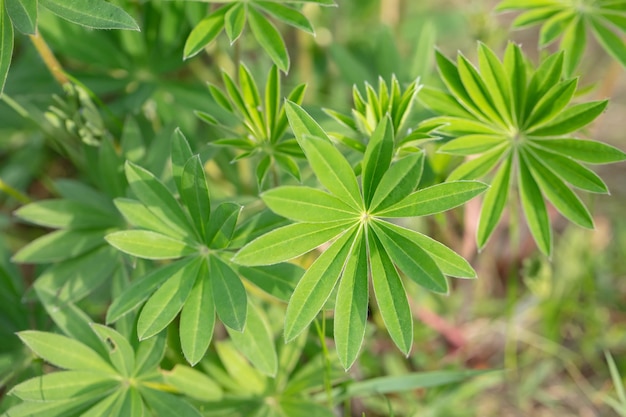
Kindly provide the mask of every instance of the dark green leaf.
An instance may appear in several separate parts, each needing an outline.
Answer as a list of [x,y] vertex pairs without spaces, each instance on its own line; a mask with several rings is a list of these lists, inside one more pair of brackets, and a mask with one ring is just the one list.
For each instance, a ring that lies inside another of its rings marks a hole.
[[206,236],[206,241],[209,247],[221,249],[227,247],[233,236],[236,224],[238,220],[242,207],[236,203],[226,202],[217,206],[211,217],[211,222],[209,225]]
[[303,269],[296,265],[289,263],[282,263],[274,265],[251,267],[234,266],[239,273],[247,280],[268,294],[273,296],[282,301],[287,302],[291,296],[297,283],[303,275]]
[[383,175],[371,201],[370,208],[371,213],[376,213],[402,200],[415,190],[418,185],[421,178],[424,164],[424,153],[420,152],[411,154],[393,163]]
[[538,145],[554,153],[558,153],[586,163],[597,164],[603,164],[623,161],[626,160],[626,154],[621,150],[610,145],[595,141],[572,138],[562,139],[551,139],[533,140],[533,145]]
[[5,0],[5,4],[6,10],[15,28],[22,33],[29,35],[35,34],[37,25],[37,0]]
[[196,228],[202,237],[206,236],[207,232],[206,228],[209,221],[211,211],[209,192],[206,180],[205,171],[199,156],[195,156],[186,163],[183,170],[180,189],[181,193],[181,200],[187,208]]
[[366,206],[370,204],[373,196],[383,176],[389,168],[393,156],[394,146],[394,137],[393,126],[389,116],[385,116],[379,123],[369,140],[363,159],[362,186],[363,190],[363,196]]
[[590,20],[593,31],[598,41],[609,54],[623,66],[626,67],[626,45],[622,39],[610,29],[606,27],[603,21],[592,16]]
[[552,247],[552,239],[550,223],[545,203],[539,187],[534,179],[525,163],[518,163],[519,189],[519,193],[527,223],[537,245],[544,254],[550,255]]
[[479,249],[483,248],[495,229],[502,215],[503,211],[508,199],[513,156],[511,154],[503,163],[491,183],[491,187],[487,192],[484,198],[479,220],[477,234],[477,245]]
[[171,138],[171,151],[172,174],[174,181],[179,192],[182,195],[181,179],[185,165],[189,159],[193,157],[193,154],[188,141],[180,129],[178,127],[174,132]]

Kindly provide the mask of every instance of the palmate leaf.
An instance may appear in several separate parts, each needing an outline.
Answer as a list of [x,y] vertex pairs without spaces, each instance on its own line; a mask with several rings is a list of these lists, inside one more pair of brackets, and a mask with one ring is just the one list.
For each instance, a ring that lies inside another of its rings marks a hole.
[[[368,276],[371,276],[379,310],[392,338],[401,351],[408,355],[412,342],[412,317],[400,273],[426,289],[441,293],[449,291],[444,273],[460,277],[472,278],[476,275],[468,262],[443,245],[425,236],[384,221],[382,217],[406,217],[438,213],[460,205],[484,191],[487,185],[474,181],[451,182],[416,191],[423,168],[423,152],[413,153],[392,163],[394,136],[390,118],[385,117],[373,134],[364,153],[360,186],[348,161],[334,146],[318,124],[299,106],[288,102],[287,111],[294,132],[316,176],[328,192],[306,187],[281,187],[265,192],[262,197],[268,208],[296,223],[270,231],[246,244],[233,258],[233,262],[245,265],[269,265],[295,258],[326,242],[333,241],[305,272],[292,294],[287,308],[284,337],[287,342],[294,339],[306,329],[322,309],[337,286],[335,333],[340,362],[347,369],[355,362],[363,340],[368,307]],[[312,132],[322,133],[322,137],[311,136]]]
[[514,22],[513,27],[520,28],[541,24],[540,37],[540,46],[545,47],[560,37],[560,49],[566,51],[565,64],[565,73],[569,75],[573,74],[581,60],[586,42],[587,33],[591,32],[606,52],[619,62],[622,66],[626,66],[626,45],[622,39],[626,28],[623,23],[626,18],[626,11],[614,5],[618,3],[585,0],[581,2],[571,1],[558,2],[554,1],[541,1],[531,2],[504,0],[496,8],[500,11],[518,10],[522,12]]
[[[472,159],[464,162],[450,174],[448,180],[491,178],[492,187],[486,195],[482,206],[477,236],[478,248],[484,247],[498,224],[507,201],[510,187],[519,189],[521,201],[528,224],[540,250],[549,256],[551,248],[551,235],[543,195],[568,219],[584,227],[593,228],[593,220],[586,207],[570,187],[586,191],[604,193],[608,192],[606,186],[598,176],[578,162],[605,163],[626,160],[626,154],[616,148],[593,141],[571,138],[571,134],[593,122],[606,108],[607,100],[573,104],[569,104],[576,94],[577,80],[563,77],[565,60],[561,52],[546,57],[536,69],[529,63],[517,45],[509,43],[502,63],[485,45],[479,44],[479,68],[475,68],[463,58],[457,66],[445,57],[438,55],[441,75],[449,92],[434,92],[427,89],[421,97],[426,105],[434,104],[433,110],[444,112],[449,107],[456,109],[460,106],[465,116],[436,118],[426,124],[445,121],[449,124],[440,127],[438,131],[453,139],[439,148],[440,152],[458,155],[477,155]],[[516,176],[512,169],[516,164],[520,167]],[[399,214],[406,215],[408,208],[399,209]],[[388,215],[394,207],[389,207],[384,212]],[[427,193],[427,188],[414,194]],[[394,206],[407,205],[401,201]]]

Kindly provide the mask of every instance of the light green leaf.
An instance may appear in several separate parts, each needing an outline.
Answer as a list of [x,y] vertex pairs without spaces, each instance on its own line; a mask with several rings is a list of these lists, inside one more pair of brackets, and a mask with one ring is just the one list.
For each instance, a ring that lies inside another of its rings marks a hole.
[[312,223],[322,223],[341,220],[345,221],[358,218],[359,213],[345,203],[334,196],[323,191],[309,187],[288,186],[284,186],[267,191],[261,195],[262,199],[269,208],[276,213],[291,220]]
[[533,146],[539,146],[551,152],[561,154],[586,163],[595,164],[603,164],[623,161],[626,160],[626,153],[612,146],[601,142],[574,138],[559,139],[534,139],[532,142]]
[[160,286],[150,297],[142,309],[137,322],[137,334],[140,340],[148,339],[161,331],[174,319],[181,309],[188,297],[197,279],[205,279],[199,273],[202,262],[204,262],[202,258],[195,258],[193,261],[186,265],[178,271]]
[[151,389],[140,385],[139,388],[142,396],[156,415],[161,416],[192,417],[202,417],[199,411],[185,400],[181,398],[165,392]]
[[503,63],[510,80],[514,113],[516,121],[518,125],[523,122],[524,103],[527,91],[527,68],[525,59],[520,46],[510,41],[506,49]]
[[80,415],[82,417],[103,417],[111,415],[119,415],[120,401],[123,401],[125,398],[127,390],[122,389],[118,389],[110,395],[106,396],[85,412]]
[[19,208],[14,213],[17,217],[30,223],[52,228],[93,229],[105,228],[118,225],[119,223],[118,217],[109,212],[97,210],[90,206],[79,202],[65,199],[50,199],[28,204]]
[[114,201],[116,207],[122,214],[128,223],[138,228],[151,230],[176,239],[179,240],[184,240],[189,236],[188,232],[184,232],[176,229],[172,229],[169,225],[164,223],[161,219],[154,214],[145,206],[137,200],[124,198],[116,198]]
[[42,263],[57,262],[76,257],[85,253],[103,244],[104,240],[105,230],[58,230],[36,239],[22,248],[13,256],[12,261],[20,263]]
[[180,275],[185,274],[191,263],[197,259],[189,257],[156,269],[144,276],[131,282],[129,286],[125,288],[121,295],[115,299],[113,301],[107,312],[106,323],[109,324],[116,321],[143,303],[151,294],[153,290],[169,279],[181,280]]
[[527,148],[535,157],[541,160],[544,164],[548,168],[562,179],[577,188],[590,192],[608,194],[608,190],[606,185],[598,175],[584,166],[570,158],[565,157],[561,155],[544,150],[538,147]]
[[479,249],[483,248],[495,229],[502,215],[503,211],[508,199],[513,156],[511,154],[503,163],[491,183],[491,187],[487,192],[484,198],[479,220],[477,234],[477,245]]
[[183,59],[188,59],[198,54],[206,47],[220,34],[224,27],[225,23],[225,15],[231,7],[229,6],[223,6],[207,16],[196,25],[189,35],[185,43],[183,53]]
[[296,265],[289,263],[282,263],[274,265],[251,267],[245,267],[233,265],[239,274],[247,280],[268,294],[282,301],[287,302],[291,296],[296,285],[303,274],[303,269]]
[[2,1],[0,1],[0,98],[2,95],[5,83],[12,58],[14,42],[14,37],[13,26],[11,23],[10,18],[6,10],[3,6]]
[[209,275],[212,287],[213,297],[217,314],[224,325],[236,331],[243,331],[246,323],[247,307],[247,297],[245,289],[240,279],[231,267],[215,256],[210,256],[209,261]]
[[569,103],[573,97],[577,87],[577,79],[572,79],[563,81],[555,85],[542,96],[535,104],[526,122],[526,126],[540,125],[550,121],[562,111]]
[[129,230],[111,233],[105,236],[106,241],[114,247],[123,252],[134,256],[146,259],[173,259],[197,253],[196,249],[188,245],[187,243],[155,232],[142,230]]
[[415,190],[418,185],[421,178],[424,164],[424,152],[410,154],[392,164],[382,177],[378,186],[371,200],[370,207],[370,213],[374,214],[402,200]]
[[181,200],[187,208],[196,228],[202,237],[206,237],[206,228],[209,221],[211,211],[209,192],[206,180],[205,171],[199,156],[195,155],[185,164],[181,178]]
[[35,34],[37,25],[37,0],[4,0],[7,13],[16,29],[22,33],[28,35]]
[[550,255],[552,247],[552,239],[550,223],[545,203],[539,187],[534,179],[525,163],[518,163],[519,189],[520,198],[528,226],[535,241],[540,250],[546,255]]
[[512,122],[512,96],[510,83],[503,65],[493,51],[484,44],[480,42],[478,46],[478,54],[480,69],[480,73],[486,89],[493,101],[495,109],[508,125]]
[[191,398],[204,402],[208,402],[219,401],[222,397],[222,390],[216,383],[205,374],[201,372],[184,365],[178,364],[171,370],[162,370],[161,372],[166,383],[173,386],[181,393]]
[[626,45],[622,39],[610,29],[605,26],[604,22],[600,19],[593,16],[590,19],[591,27],[598,41],[609,54],[623,66],[626,67]]
[[503,127],[506,127],[505,119],[500,112],[496,109],[486,86],[479,73],[469,60],[459,53],[457,57],[457,67],[458,73],[465,90],[476,107],[481,110],[483,114],[487,116],[489,120],[498,124]]
[[392,262],[373,232],[369,232],[368,237],[371,273],[374,291],[380,312],[386,327],[392,339],[398,348],[407,356],[411,349],[413,338],[413,321],[405,290],[401,280]]
[[203,262],[198,278],[195,283],[193,288],[182,309],[180,319],[180,328],[179,332],[182,351],[187,361],[193,366],[197,364],[203,357],[207,350],[211,341],[213,334],[215,322],[215,308],[208,269],[206,262]]
[[301,107],[296,103],[292,101],[285,101],[285,111],[292,130],[299,143],[303,142],[305,136],[312,136],[324,139],[330,141],[329,137],[321,126]]
[[506,140],[505,136],[499,135],[474,134],[458,137],[442,145],[437,152],[464,156],[477,154],[489,151],[503,144]]
[[110,361],[123,377],[130,377],[135,367],[135,353],[129,342],[119,333],[113,329],[96,323],[91,324],[91,326],[94,331],[100,338],[107,349]]
[[268,73],[265,89],[265,125],[274,136],[269,139],[272,141],[276,141],[280,138],[278,134],[282,135],[284,132],[275,132],[275,130],[282,107],[282,102],[280,76],[280,72],[277,66],[274,64]]
[[448,292],[448,283],[442,272],[432,258],[417,244],[411,239],[402,234],[395,232],[393,228],[387,227],[388,222],[376,221],[372,223],[372,229],[385,249],[388,255],[397,267],[410,279],[419,285],[431,291],[444,294]]
[[310,251],[320,245],[328,241],[350,227],[355,222],[347,222],[341,221],[324,224],[314,223],[298,223],[278,228],[254,240],[242,248],[232,260],[241,265],[249,266],[274,264],[292,259]]
[[370,204],[373,196],[383,176],[387,171],[390,165],[393,155],[394,147],[394,138],[393,125],[389,116],[382,118],[369,140],[362,163],[363,166],[362,179],[363,196],[366,206]]
[[193,230],[184,212],[165,185],[150,172],[139,166],[127,161],[125,166],[126,174],[129,184],[133,192],[140,201],[156,216],[176,232],[184,235],[193,236]]
[[224,15],[224,28],[228,37],[230,41],[231,45],[240,37],[243,31],[246,19],[246,7],[244,3],[237,3]]
[[581,60],[584,53],[587,40],[585,25],[584,20],[579,17],[572,21],[565,30],[561,39],[560,48],[565,51],[564,70],[567,77],[572,76]]
[[259,136],[263,137],[266,131],[263,118],[260,111],[262,104],[257,85],[252,75],[244,63],[240,63],[239,68],[239,84],[243,102],[246,109],[246,113],[250,119],[246,123],[253,125]]
[[153,375],[164,356],[166,348],[166,336],[164,332],[149,339],[139,342],[139,346],[136,350],[135,363],[135,369],[134,376]]
[[396,225],[392,223],[384,222],[379,222],[387,229],[393,230],[396,233],[412,241],[422,249],[427,252],[429,256],[433,259],[444,274],[460,278],[476,278],[476,273],[468,262],[462,257],[441,243],[423,234]]
[[505,143],[504,143],[478,157],[467,161],[458,166],[455,170],[451,172],[446,181],[468,180],[472,180],[480,178],[488,174],[500,161],[504,155],[508,154],[510,147]]
[[51,402],[24,402],[9,409],[6,413],[2,414],[2,417],[31,417],[35,416],[56,417],[64,417],[71,415],[82,414],[83,411],[100,399],[99,397],[85,396],[80,397],[67,400],[63,400]]
[[346,370],[350,368],[357,358],[363,342],[367,320],[369,296],[367,246],[363,238],[358,238],[355,242],[347,262],[339,284],[336,301],[334,323],[334,334],[336,347],[339,359],[342,365]]
[[485,184],[477,181],[455,181],[435,185],[415,192],[411,194],[401,201],[386,209],[376,213],[379,217],[406,217],[423,216],[437,213],[448,210],[461,205],[483,192],[489,187]]
[[458,102],[454,96],[444,91],[429,86],[425,86],[420,92],[418,96],[418,100],[427,107],[439,114],[445,114],[452,117],[465,118],[474,118],[473,114],[468,111]]
[[578,104],[570,107],[548,123],[542,126],[530,129],[527,133],[532,136],[554,136],[567,134],[575,131],[587,125],[597,118],[604,110],[608,104],[608,100],[603,100]]
[[60,17],[69,21],[89,28],[98,29],[123,29],[140,31],[140,29],[135,20],[122,9],[115,5],[104,0],[38,0],[39,4]]
[[531,171],[535,180],[541,189],[543,193],[552,203],[557,210],[567,218],[573,222],[585,228],[593,229],[594,227],[592,216],[577,195],[557,176],[540,161],[535,158],[530,152],[524,152],[523,156]]
[[555,41],[558,36],[561,35],[572,22],[576,16],[576,12],[572,9],[565,9],[553,15],[543,23],[540,31],[539,46],[542,48]]
[[87,371],[88,370],[113,375],[118,374],[112,367],[93,350],[80,342],[62,335],[32,330],[17,332],[18,337],[37,355],[56,367],[71,370]]
[[134,162],[142,160],[146,154],[146,147],[143,140],[141,129],[136,119],[132,116],[127,116],[125,120],[120,142],[122,150],[122,155]]
[[255,6],[276,18],[294,27],[311,34],[315,34],[312,24],[304,14],[295,9],[276,2],[268,1],[254,1]]
[[240,332],[226,328],[234,346],[253,364],[256,369],[262,373],[271,377],[275,377],[277,372],[278,360],[273,336],[264,313],[252,303],[248,301],[248,305],[245,330]]
[[363,203],[357,181],[351,166],[339,151],[330,142],[320,139],[312,137],[305,137],[299,142],[302,147],[311,166],[321,184],[333,194],[360,212],[363,208]]
[[225,379],[231,384],[231,391],[247,393],[247,395],[253,394],[257,394],[261,395],[267,387],[267,378],[249,364],[249,363],[241,353],[237,351],[230,341],[220,341],[215,343],[215,348],[221,362],[228,374]]
[[261,46],[266,52],[282,72],[287,73],[290,65],[288,52],[284,42],[280,33],[273,24],[264,17],[256,8],[256,3],[250,3],[248,10],[248,14],[249,24],[253,34]]
[[296,287],[287,307],[285,319],[285,341],[289,342],[300,334],[313,321],[328,299],[343,271],[347,260],[351,253],[356,241],[361,239],[361,228],[357,233],[353,227],[342,234],[329,248],[325,250],[307,270]]
[[96,397],[110,391],[119,385],[119,381],[116,380],[110,375],[82,370],[75,371],[64,371],[52,373],[30,379],[17,385],[10,390],[9,394],[14,395],[24,401],[58,401],[88,394],[93,397]]

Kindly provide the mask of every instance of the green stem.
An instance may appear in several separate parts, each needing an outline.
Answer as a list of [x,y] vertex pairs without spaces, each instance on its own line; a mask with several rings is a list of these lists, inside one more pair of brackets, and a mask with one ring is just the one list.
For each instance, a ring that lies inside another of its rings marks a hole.
[[12,197],[18,201],[23,204],[27,204],[31,202],[31,200],[29,197],[18,190],[12,187],[6,183],[0,178],[0,192],[3,192],[8,195]]
[[326,332],[326,321],[324,313],[322,311],[322,323],[321,328],[318,320],[315,320],[315,324],[318,335],[321,345],[324,358],[325,365],[324,378],[324,384],[329,408],[332,408],[333,404],[332,396],[331,373],[331,366],[330,357],[327,344],[325,336]]

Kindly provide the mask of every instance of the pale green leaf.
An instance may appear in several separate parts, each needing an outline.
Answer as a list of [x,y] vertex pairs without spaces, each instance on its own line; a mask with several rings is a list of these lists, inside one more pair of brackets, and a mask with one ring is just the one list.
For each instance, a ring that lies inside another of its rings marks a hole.
[[550,255],[552,247],[552,237],[550,223],[545,203],[539,187],[534,179],[525,163],[520,163],[518,166],[519,188],[519,193],[526,220],[532,235],[540,250],[546,255]]
[[129,230],[116,232],[106,235],[105,240],[114,247],[123,252],[134,256],[146,259],[173,259],[197,253],[197,249],[190,246],[185,242],[155,232],[142,230]]
[[224,19],[224,28],[227,35],[230,41],[231,45],[240,37],[244,29],[246,18],[246,6],[242,3],[237,3],[225,14]]
[[225,6],[218,9],[204,18],[196,25],[187,38],[184,46],[183,55],[183,59],[188,59],[198,54],[206,47],[221,33],[224,28],[225,19],[225,15],[231,7]]
[[303,141],[305,136],[312,136],[321,138],[330,141],[329,137],[321,126],[299,105],[292,101],[286,101],[285,106],[285,112],[292,130],[299,143]]
[[351,207],[336,197],[323,191],[308,187],[284,186],[264,192],[261,196],[266,205],[273,211],[278,214],[289,219],[296,221],[312,223],[323,223],[333,221],[345,221],[358,218],[359,214]]
[[261,46],[266,52],[281,71],[287,73],[290,65],[288,52],[283,39],[280,33],[273,24],[264,17],[255,7],[256,3],[250,3],[248,10],[248,14],[249,24],[253,34]]
[[107,349],[110,361],[123,377],[130,377],[135,367],[135,353],[129,342],[119,333],[113,329],[93,322],[91,325],[94,331],[100,338]]
[[89,28],[100,29],[114,29],[141,30],[134,19],[121,8],[104,0],[38,0],[39,4],[60,17],[69,21]]
[[491,186],[484,198],[479,220],[477,232],[477,245],[479,249],[483,248],[495,229],[502,215],[504,208],[507,203],[510,183],[512,164],[512,154],[504,162],[491,182]]
[[218,401],[222,398],[222,390],[217,384],[204,373],[184,365],[176,364],[172,370],[162,370],[161,372],[166,383],[173,386],[179,392],[189,397],[203,402]]
[[85,395],[89,395],[96,397],[110,391],[120,384],[115,378],[110,375],[82,370],[75,371],[64,371],[52,373],[30,379],[17,385],[10,390],[9,394],[14,395],[24,401],[57,401]]

